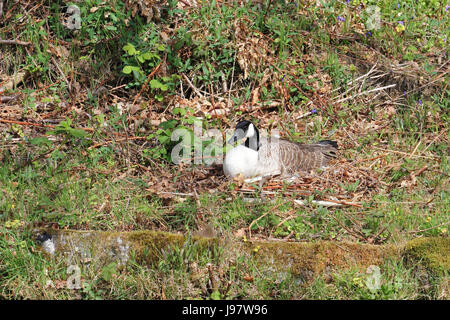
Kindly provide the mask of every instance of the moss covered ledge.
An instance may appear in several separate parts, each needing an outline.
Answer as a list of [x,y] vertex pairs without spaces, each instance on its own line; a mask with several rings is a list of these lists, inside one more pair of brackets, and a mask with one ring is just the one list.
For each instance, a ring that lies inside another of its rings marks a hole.
[[441,238],[435,237],[433,238],[419,238],[409,241],[405,246],[404,255],[408,263],[419,263],[434,272],[442,272],[450,274],[450,238]]
[[333,270],[355,267],[366,268],[371,265],[380,265],[386,258],[401,259],[406,257],[408,261],[416,261],[430,267],[448,272],[450,263],[450,238],[421,238],[397,245],[392,244],[376,245],[346,242],[327,241],[305,242],[238,241],[213,238],[208,238],[150,230],[125,232],[90,231],[38,229],[34,232],[42,250],[52,256],[72,260],[96,262],[103,265],[113,262],[125,265],[132,255],[135,261],[151,265],[163,257],[166,250],[171,247],[176,247],[180,248],[187,245],[196,245],[198,250],[212,250],[218,246],[235,254],[245,255],[265,270],[275,272],[290,272],[303,278],[309,279],[319,274],[329,272]]

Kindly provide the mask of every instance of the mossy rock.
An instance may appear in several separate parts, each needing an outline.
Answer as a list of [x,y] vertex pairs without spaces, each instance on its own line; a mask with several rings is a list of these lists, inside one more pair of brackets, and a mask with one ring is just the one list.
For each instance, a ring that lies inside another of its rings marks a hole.
[[188,246],[200,253],[206,250],[212,251],[220,247],[222,251],[247,257],[255,262],[259,270],[270,273],[290,273],[296,276],[303,282],[308,282],[321,274],[329,274],[334,271],[356,267],[365,270],[372,265],[382,265],[386,259],[392,259],[399,260],[404,258],[407,263],[412,261],[423,268],[426,273],[439,271],[450,272],[450,240],[446,238],[419,238],[403,244],[397,244],[376,245],[346,242],[327,241],[305,242],[257,241],[241,241],[202,237],[149,230],[125,232],[62,230],[43,229],[35,231],[39,236],[46,235],[44,239],[51,239],[50,249],[53,247],[53,253],[44,243],[43,250],[54,256],[61,256],[74,263],[87,261],[100,267],[114,262],[120,265],[125,265],[132,255],[137,263],[151,266],[160,261],[170,249]]
[[[123,266],[133,254],[135,261],[141,264],[151,265],[158,262],[172,248],[181,248],[186,245],[194,246],[198,253],[207,250],[213,250],[219,246],[225,251],[247,257],[252,260],[263,270],[270,272],[288,272],[298,276],[307,282],[319,274],[330,272],[337,269],[355,267],[366,268],[371,265],[380,265],[384,259],[391,257],[396,258],[400,257],[400,249],[393,245],[374,245],[345,242],[321,241],[308,243],[302,242],[240,241],[201,237],[147,230],[142,231],[122,232],[59,230],[37,230],[37,234],[44,234],[51,238],[55,256],[61,255],[70,259],[76,258],[80,261],[87,260],[100,266],[115,262]],[[49,251],[44,244],[44,251]]]
[[381,265],[385,259],[399,257],[401,249],[394,245],[375,245],[346,242],[321,241],[307,243],[291,242],[250,242],[246,244],[247,248],[253,255],[258,264],[277,271],[288,271],[307,282],[311,280],[319,274],[327,274],[338,269],[345,269],[356,267],[365,270],[372,265]]
[[407,263],[419,263],[434,272],[439,272],[450,273],[450,239],[448,238],[432,237],[434,238],[418,238],[410,241],[406,244],[403,255],[406,259]]
[[188,235],[177,234],[165,232],[143,230],[145,231],[135,231],[127,233],[126,239],[133,244],[132,248],[136,255],[136,260],[141,263],[152,264],[158,261],[165,250],[175,247],[181,248],[189,241],[192,241],[188,244],[198,246],[198,250],[211,250],[216,245],[218,240],[215,238],[206,238],[195,236],[191,237]]

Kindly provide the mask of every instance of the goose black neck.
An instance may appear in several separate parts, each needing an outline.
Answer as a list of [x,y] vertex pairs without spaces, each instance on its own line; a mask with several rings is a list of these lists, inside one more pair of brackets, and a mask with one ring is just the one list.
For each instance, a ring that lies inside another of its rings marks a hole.
[[257,151],[259,150],[260,143],[259,132],[255,125],[254,127],[255,131],[255,135],[253,137],[249,138],[247,138],[244,144],[245,146],[246,147],[254,150]]

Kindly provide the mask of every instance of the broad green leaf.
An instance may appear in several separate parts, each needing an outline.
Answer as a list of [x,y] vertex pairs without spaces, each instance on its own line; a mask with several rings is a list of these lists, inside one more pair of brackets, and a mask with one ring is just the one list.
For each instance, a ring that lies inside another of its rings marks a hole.
[[151,60],[154,56],[154,54],[150,52],[146,52],[141,55],[145,60]]
[[133,66],[125,66],[122,71],[122,72],[126,74],[129,74],[133,71],[139,71],[139,67]]
[[123,47],[123,50],[127,52],[130,55],[135,55],[137,51],[136,50],[134,46],[131,44],[129,43]]
[[157,80],[156,79],[152,79],[150,82],[150,85],[152,89],[159,88],[161,88],[162,84]]

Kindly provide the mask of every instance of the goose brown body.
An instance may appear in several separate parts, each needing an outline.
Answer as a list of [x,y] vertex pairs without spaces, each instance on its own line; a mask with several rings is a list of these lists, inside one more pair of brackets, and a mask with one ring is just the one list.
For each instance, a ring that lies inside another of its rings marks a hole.
[[264,175],[264,172],[274,172],[278,171],[281,177],[288,177],[326,166],[330,160],[337,156],[337,144],[332,141],[324,141],[314,144],[302,144],[271,137],[272,138],[261,138],[260,147],[258,153],[258,162],[257,167],[261,169],[258,175]]

